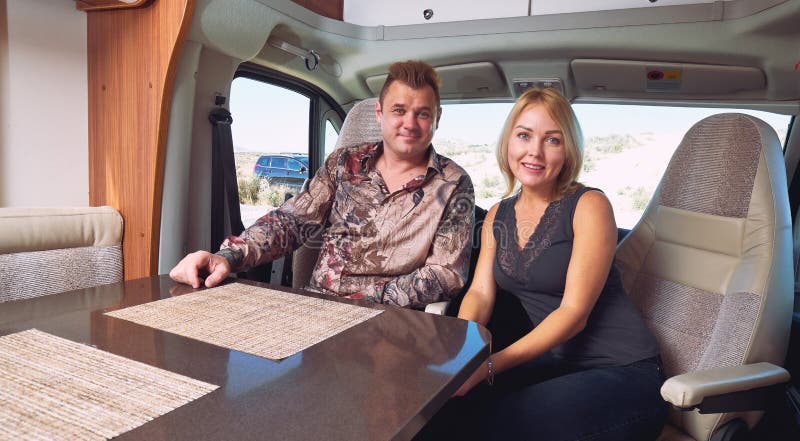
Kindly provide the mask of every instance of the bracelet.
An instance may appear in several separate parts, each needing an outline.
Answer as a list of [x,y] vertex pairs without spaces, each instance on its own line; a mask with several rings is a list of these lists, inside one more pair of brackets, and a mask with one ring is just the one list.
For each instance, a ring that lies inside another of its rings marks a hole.
[[489,386],[493,386],[494,380],[494,368],[492,359],[491,354],[487,360],[488,375],[487,373],[487,376],[486,381]]

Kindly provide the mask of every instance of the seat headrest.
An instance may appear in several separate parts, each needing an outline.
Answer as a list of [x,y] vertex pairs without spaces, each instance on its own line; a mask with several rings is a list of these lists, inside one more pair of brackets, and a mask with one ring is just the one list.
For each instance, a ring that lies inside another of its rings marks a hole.
[[775,137],[766,137],[770,127],[758,119],[745,114],[727,113],[708,117],[695,124],[684,137],[666,171],[661,186],[660,205],[706,214],[738,218],[746,218],[753,189],[753,185],[759,161],[759,155],[766,142]]
[[14,207],[0,208],[0,254],[6,254],[68,248],[121,245],[123,230],[123,218],[113,207],[104,206],[102,207]]
[[382,140],[382,133],[380,125],[376,119],[375,109],[377,98],[368,98],[357,103],[350,111],[347,115],[342,126],[336,145],[336,148],[358,145],[370,142],[378,142]]

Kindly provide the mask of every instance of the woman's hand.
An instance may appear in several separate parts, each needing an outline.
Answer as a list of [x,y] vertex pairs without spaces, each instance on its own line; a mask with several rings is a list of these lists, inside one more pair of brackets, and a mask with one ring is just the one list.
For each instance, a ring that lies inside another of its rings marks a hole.
[[486,362],[481,364],[481,365],[470,377],[452,396],[462,396],[466,395],[469,391],[481,382],[485,380],[488,374],[488,367]]

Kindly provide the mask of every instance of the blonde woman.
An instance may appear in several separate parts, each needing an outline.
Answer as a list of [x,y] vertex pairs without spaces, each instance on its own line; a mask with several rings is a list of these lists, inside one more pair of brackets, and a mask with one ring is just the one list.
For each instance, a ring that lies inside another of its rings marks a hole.
[[490,209],[482,230],[482,244],[475,277],[460,307],[459,317],[486,325],[492,314],[497,288],[516,296],[533,324],[527,333],[506,348],[492,355],[461,387],[453,398],[422,432],[419,438],[442,439],[630,440],[641,441],[657,438],[666,417],[666,406],[658,393],[663,380],[657,343],[625,293],[614,260],[617,233],[612,207],[603,193],[575,181],[583,164],[580,127],[568,101],[556,91],[533,89],[523,94],[508,115],[498,147],[497,159],[508,185],[507,197]]

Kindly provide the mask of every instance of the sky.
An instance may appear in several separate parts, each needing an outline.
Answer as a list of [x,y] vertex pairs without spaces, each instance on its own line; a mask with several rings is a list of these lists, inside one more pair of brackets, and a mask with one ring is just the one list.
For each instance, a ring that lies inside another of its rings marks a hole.
[[246,78],[240,77],[233,81],[230,100],[230,110],[233,118],[232,131],[235,151],[276,152],[293,152],[308,153],[308,121],[310,99],[293,91]]
[[[308,115],[310,102],[308,98],[293,91],[241,77],[234,80],[231,93],[230,108],[233,117],[232,132],[236,151],[308,153]],[[630,106],[587,104],[574,104],[574,108],[586,138],[593,136],[604,136],[614,133],[624,134],[655,133],[685,133],[692,124],[709,115],[731,110],[703,108],[682,108],[651,106]],[[460,140],[468,144],[495,144],[505,118],[512,107],[512,103],[485,103],[444,105],[441,122],[434,139]],[[757,116],[784,132],[789,120],[788,116],[755,111],[741,111]]]

